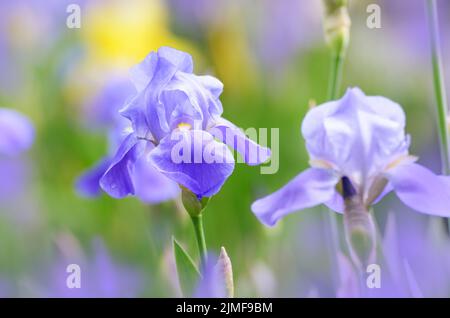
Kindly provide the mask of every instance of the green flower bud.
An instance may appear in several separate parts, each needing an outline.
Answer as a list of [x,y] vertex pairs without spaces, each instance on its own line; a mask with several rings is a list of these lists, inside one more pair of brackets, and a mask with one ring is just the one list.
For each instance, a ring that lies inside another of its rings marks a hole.
[[340,54],[344,55],[348,46],[350,38],[350,31],[351,21],[348,13],[347,4],[347,0],[323,0],[324,5],[325,9],[323,25],[324,28],[325,38],[328,44],[336,54]]
[[192,192],[186,188],[182,186],[180,186],[182,191],[182,202],[184,207],[191,217],[195,217],[199,216],[206,207],[208,202],[209,202],[209,198],[207,197],[203,197],[203,198],[199,200],[197,196]]
[[228,298],[233,298],[234,296],[234,290],[233,273],[231,260],[230,260],[224,247],[221,247],[221,250],[220,255],[218,261],[216,265],[216,269],[218,272],[220,276],[221,274],[225,285],[226,293]]

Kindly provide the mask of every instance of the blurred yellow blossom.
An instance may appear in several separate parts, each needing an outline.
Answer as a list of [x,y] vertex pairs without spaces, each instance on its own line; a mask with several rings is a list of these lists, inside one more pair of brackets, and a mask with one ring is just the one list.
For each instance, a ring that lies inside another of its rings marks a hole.
[[194,48],[187,42],[177,37],[170,32],[168,14],[167,10],[163,2],[158,0],[147,1],[141,0],[120,1],[116,0],[98,0],[88,4],[84,10],[80,37],[85,50],[85,55],[81,62],[71,74],[68,83],[69,98],[78,102],[83,99],[108,78],[115,75],[126,73],[131,66],[139,62],[150,52],[156,50],[161,46],[169,46],[189,52],[197,59],[200,59]]

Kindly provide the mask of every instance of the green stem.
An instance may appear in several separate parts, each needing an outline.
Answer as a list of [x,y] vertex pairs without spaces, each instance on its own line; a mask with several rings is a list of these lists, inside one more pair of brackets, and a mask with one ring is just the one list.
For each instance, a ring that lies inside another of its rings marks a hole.
[[340,49],[339,52],[332,52],[331,57],[331,65],[329,78],[328,91],[328,95],[327,100],[334,100],[338,98],[342,75],[343,70],[344,54],[343,49]]
[[191,219],[193,223],[196,237],[200,256],[202,267],[206,264],[207,258],[207,253],[206,244],[203,226],[202,215],[203,214],[200,214],[196,216],[191,216]]
[[[327,101],[334,100],[338,97],[342,75],[344,58],[345,54],[345,48],[342,46],[336,51],[332,49],[331,59],[331,63],[329,79],[328,90],[328,94]],[[328,209],[327,217],[325,221],[326,226],[329,230],[328,236],[329,244],[331,249],[330,253],[331,260],[334,268],[337,268],[338,264],[337,253],[340,249],[340,245],[339,232],[337,224],[337,217],[334,211]],[[339,278],[336,274],[333,278],[337,286],[339,283]]]
[[444,174],[450,174],[450,163],[449,140],[449,134],[447,122],[447,114],[448,110],[447,105],[447,101],[445,91],[444,79],[441,54],[440,49],[439,29],[436,2],[435,0],[427,0],[427,11],[430,35],[431,45],[433,76],[434,88],[436,97],[440,145],[442,161],[442,169]]

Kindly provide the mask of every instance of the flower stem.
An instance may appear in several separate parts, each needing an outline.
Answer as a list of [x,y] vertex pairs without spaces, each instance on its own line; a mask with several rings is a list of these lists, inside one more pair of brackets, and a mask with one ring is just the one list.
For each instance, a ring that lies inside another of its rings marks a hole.
[[[325,31],[327,40],[329,44],[331,55],[331,62],[328,83],[327,101],[338,99],[340,88],[344,62],[348,44],[350,37],[349,33],[350,21],[346,9],[335,8],[336,3],[332,1],[325,1],[325,5],[327,9],[327,13],[325,19]],[[339,268],[338,253],[341,249],[339,229],[337,223],[337,217],[334,211],[328,209],[325,225],[330,252],[331,262],[332,266],[335,270],[333,273],[333,279],[336,286],[340,285],[339,272]],[[346,2],[344,1],[337,6],[346,7]],[[327,30],[327,19],[330,23],[331,27]]]
[[433,74],[434,89],[436,97],[437,107],[438,123],[440,146],[442,161],[442,169],[444,174],[450,174],[450,163],[449,140],[449,133],[447,123],[447,113],[448,111],[445,90],[444,79],[440,46],[439,30],[436,1],[434,0],[427,0],[427,11],[431,44],[431,50]]
[[[427,0],[426,10],[427,12],[430,36],[431,51],[433,74],[433,81],[436,98],[438,128],[440,145],[442,170],[443,174],[448,175],[450,174],[450,162],[449,131],[447,123],[447,114],[448,110],[445,89],[444,78],[440,46],[439,27],[436,0]],[[444,218],[445,222],[450,232],[450,220]]]
[[203,214],[199,214],[195,216],[191,216],[192,224],[193,222],[196,237],[200,256],[202,268],[206,263],[207,259],[207,253],[206,244],[203,226],[202,215]]
[[344,58],[344,53],[342,49],[337,52],[333,50],[331,57],[331,65],[329,78],[328,91],[328,95],[327,100],[334,100],[338,97],[342,75]]

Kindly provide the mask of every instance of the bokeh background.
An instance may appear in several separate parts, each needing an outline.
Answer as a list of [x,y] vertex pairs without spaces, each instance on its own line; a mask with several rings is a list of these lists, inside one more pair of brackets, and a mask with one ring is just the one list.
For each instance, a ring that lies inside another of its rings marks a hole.
[[[300,130],[300,124],[311,103],[323,103],[326,99],[329,63],[329,51],[323,38],[321,1],[317,0],[169,0],[131,0],[125,1],[107,0],[0,0],[0,106],[20,111],[31,119],[36,129],[36,138],[32,149],[17,158],[0,157],[0,297],[87,296],[163,297],[179,296],[170,237],[175,236],[196,259],[197,252],[192,225],[179,200],[156,205],[145,204],[132,197],[117,201],[105,195],[95,198],[84,198],[76,192],[74,184],[78,176],[108,152],[108,107],[120,107],[122,95],[114,87],[115,80],[126,78],[128,69],[160,46],[168,45],[193,54],[196,74],[213,74],[224,83],[223,103],[225,117],[241,127],[280,128],[279,171],[272,175],[261,175],[259,168],[239,164],[218,195],[212,199],[204,216],[207,246],[214,253],[224,245],[232,261],[237,296],[288,297],[335,296],[333,257],[327,241],[324,221],[328,212],[320,207],[291,214],[272,229],[265,228],[250,211],[251,201],[278,188],[309,165]],[[383,95],[401,104],[407,114],[407,130],[412,138],[411,152],[435,172],[440,172],[440,163],[424,0],[350,0],[351,39],[344,71],[342,92],[347,86],[358,86],[370,95]],[[374,209],[380,231],[384,236],[389,215],[395,215],[397,236],[402,242],[400,254],[408,261],[404,271],[410,272],[418,289],[427,296],[450,296],[449,258],[437,242],[448,240],[439,221],[414,213],[404,206],[391,194]],[[450,4],[445,0],[438,1],[445,71],[450,75]],[[71,263],[81,264],[83,289],[75,290],[65,288],[66,266]],[[67,5],[78,3],[81,9],[81,29],[69,29],[66,25]],[[366,7],[372,2],[381,7],[381,29],[368,29]],[[430,280],[430,271],[439,278]]]

